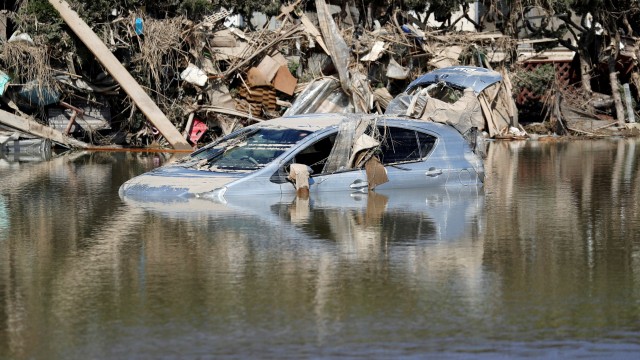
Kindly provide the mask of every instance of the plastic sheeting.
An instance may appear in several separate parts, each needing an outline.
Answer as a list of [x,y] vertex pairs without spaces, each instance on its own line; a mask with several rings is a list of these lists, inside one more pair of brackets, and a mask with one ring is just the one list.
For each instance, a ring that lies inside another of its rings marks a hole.
[[289,116],[301,114],[316,113],[348,113],[353,112],[353,107],[350,105],[348,96],[343,92],[337,79],[333,78],[325,78],[316,81],[308,85],[306,89],[297,97],[294,103],[284,114],[284,116]]
[[320,29],[323,36],[331,58],[338,72],[342,89],[347,93],[349,90],[349,77],[348,73],[350,54],[350,49],[341,35],[340,30],[333,19],[324,0],[317,0],[315,1]]
[[375,118],[363,118],[351,116],[342,121],[339,125],[338,133],[333,147],[323,170],[323,173],[331,173],[351,169],[354,167],[353,160],[359,151],[372,148],[372,141],[378,141],[370,136],[363,136],[368,128],[375,128]]
[[467,133],[471,128],[484,129],[484,120],[479,100],[478,100],[473,89],[466,88],[462,97],[459,100],[452,104],[433,98],[428,98],[425,105],[423,114],[420,118],[426,120],[447,124],[453,126],[462,134]]
[[333,147],[323,170],[323,173],[332,173],[338,171],[350,169],[349,162],[354,138],[355,139],[357,119],[345,119],[340,124],[338,133]]
[[474,127],[481,130],[484,129],[484,119],[479,101],[472,88],[467,88],[459,99],[453,103],[449,103],[429,96],[427,88],[413,95],[409,95],[404,93],[396,97],[389,105],[385,114],[392,115],[401,115],[450,125],[457,129],[460,133],[464,134]]

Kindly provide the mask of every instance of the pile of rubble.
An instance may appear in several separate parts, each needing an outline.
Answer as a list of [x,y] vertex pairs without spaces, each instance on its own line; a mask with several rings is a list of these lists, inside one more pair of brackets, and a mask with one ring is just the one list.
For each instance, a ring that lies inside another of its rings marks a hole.
[[[398,10],[375,20],[354,6],[329,5],[323,0],[315,0],[315,10],[306,12],[300,0],[280,9],[280,15],[270,18],[257,13],[249,20],[255,31],[242,31],[244,19],[223,9],[196,23],[180,17],[160,20],[137,14],[118,16],[100,28],[74,27],[63,12],[73,12],[63,1],[59,10],[70,27],[96,57],[98,64],[81,66],[75,53],[54,61],[34,55],[40,46],[28,34],[16,32],[5,42],[2,59],[5,66],[13,66],[0,76],[3,106],[0,124],[71,147],[126,146],[190,148],[251,123],[281,116],[315,112],[346,112],[383,113],[391,100],[403,91],[411,81],[429,70],[463,63],[484,67],[495,65],[487,54],[507,53],[514,45],[512,40],[498,33],[443,34],[438,31],[428,32],[420,16]],[[499,69],[506,80],[487,94],[482,102],[488,131],[493,137],[507,134],[518,121],[507,70]],[[17,82],[8,75],[25,70],[31,65],[31,81],[23,74]]]

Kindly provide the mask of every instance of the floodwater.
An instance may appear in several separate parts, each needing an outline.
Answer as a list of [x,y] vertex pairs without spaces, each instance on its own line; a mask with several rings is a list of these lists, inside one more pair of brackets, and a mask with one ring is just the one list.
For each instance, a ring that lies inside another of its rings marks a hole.
[[489,144],[486,187],[373,194],[312,195],[309,200],[265,197],[229,201],[225,206],[202,200],[167,204],[122,202],[117,189],[127,179],[173,159],[171,155],[138,153],[74,153],[43,162],[0,159],[0,358],[22,359],[221,358],[488,358],[505,357],[628,358],[640,351],[640,143],[636,140],[612,139],[568,142],[497,142]]

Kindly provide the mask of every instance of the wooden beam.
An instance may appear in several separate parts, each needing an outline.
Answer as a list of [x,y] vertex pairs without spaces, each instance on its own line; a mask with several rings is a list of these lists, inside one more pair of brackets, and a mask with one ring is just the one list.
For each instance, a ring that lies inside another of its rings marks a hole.
[[487,99],[485,94],[481,93],[478,97],[481,105],[481,109],[485,118],[490,137],[494,137],[500,133],[497,125],[493,116],[493,113]]
[[17,116],[9,112],[0,109],[0,123],[20,131],[43,138],[49,139],[54,142],[61,144],[67,147],[82,148],[88,148],[89,144],[68,137],[58,130],[45,126],[33,120]]
[[101,40],[93,31],[78,15],[69,5],[66,1],[58,0],[49,0],[49,2],[60,14],[63,19],[67,24],[96,57],[130,97],[147,118],[159,131],[176,150],[190,149],[192,148],[166,116],[158,107],[144,90],[111,52]]

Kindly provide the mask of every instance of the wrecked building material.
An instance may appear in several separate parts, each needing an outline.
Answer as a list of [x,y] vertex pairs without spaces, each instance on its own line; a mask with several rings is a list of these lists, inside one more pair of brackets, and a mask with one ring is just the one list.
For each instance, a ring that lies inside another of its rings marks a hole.
[[353,112],[349,110],[349,100],[340,87],[339,80],[331,77],[319,79],[308,85],[302,93],[297,96],[296,100],[289,109],[285,111],[284,116],[322,112]]
[[61,132],[52,128],[43,125],[33,120],[19,117],[9,112],[0,109],[0,123],[15,129],[41,138],[48,139],[68,148],[90,148],[89,144],[80,141],[66,136]]
[[[49,126],[59,131],[63,131],[67,134],[71,133],[75,133],[81,130],[87,133],[91,133],[100,130],[107,130],[111,129],[111,113],[108,105],[101,105],[85,101],[75,101],[73,105],[62,102],[57,106],[52,106],[47,109],[47,113]],[[81,117],[76,116],[81,113]],[[73,116],[74,121],[71,120]]]
[[52,144],[51,140],[38,138],[33,139],[19,138],[17,137],[4,140],[2,135],[0,135],[0,153],[8,155],[13,155],[11,157],[23,159],[30,157],[35,157],[38,159],[47,159],[51,157],[52,153]]
[[147,118],[176,150],[186,150],[192,148],[175,127],[131,75],[84,21],[70,7],[66,1],[56,0],[49,0],[49,2],[60,14],[65,21],[74,32],[93,53],[122,87],[140,109],[147,117]]
[[[411,13],[405,3],[388,10],[373,4],[328,4],[325,0],[297,1],[280,5],[280,15],[253,14],[250,19],[237,11],[208,6],[203,14],[181,14],[173,9],[161,15],[135,5],[122,5],[127,11],[116,12],[104,21],[86,20],[80,27],[89,25],[96,34],[71,27],[78,35],[101,34],[102,42],[94,38],[87,45],[93,53],[102,43],[140,86],[135,94],[145,92],[161,115],[157,117],[147,113],[122,85],[135,83],[112,78],[90,53],[77,46],[65,46],[63,51],[52,50],[46,39],[50,35],[69,36],[58,29],[53,35],[21,23],[11,37],[0,57],[4,71],[16,79],[7,80],[5,100],[17,116],[30,118],[63,132],[68,128],[71,135],[101,145],[117,143],[127,146],[166,146],[171,137],[163,132],[179,131],[182,139],[191,139],[194,120],[199,119],[207,128],[198,142],[205,142],[262,119],[315,112],[360,113],[385,113],[413,80],[432,69],[463,65],[473,65],[498,71],[503,79],[498,86],[488,88],[478,99],[487,135],[495,138],[510,137],[520,126],[518,112],[531,111],[534,122],[552,112],[516,106],[514,99],[530,98],[545,106],[555,100],[543,86],[529,88],[518,79],[537,67],[534,63],[549,63],[554,74],[537,83],[549,83],[563,91],[575,91],[572,63],[579,51],[554,49],[540,51],[539,47],[552,45],[552,39],[522,39],[491,30],[487,32],[459,31],[451,24],[436,25],[423,14]],[[631,96],[637,99],[640,80],[634,58],[638,48],[635,37],[624,36],[617,63],[620,81],[631,83]],[[613,97],[608,101],[591,101],[585,97],[580,110],[597,105],[596,113],[606,120],[617,114]],[[114,117],[90,115],[82,101],[110,105]],[[84,110],[84,117],[64,109],[60,105],[60,100]],[[65,2],[50,0],[52,5],[69,8]],[[250,22],[254,28],[243,27]],[[520,118],[529,123],[532,118]],[[600,88],[594,91],[609,92]]]
[[286,32],[283,32],[274,39],[254,52],[250,55],[228,69],[226,71],[223,76],[225,78],[235,75],[235,71],[251,61],[257,56],[261,54],[275,45],[284,39],[300,31],[299,26],[294,26]]

